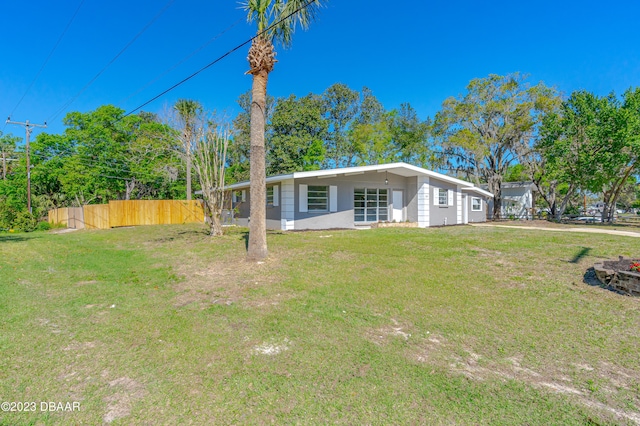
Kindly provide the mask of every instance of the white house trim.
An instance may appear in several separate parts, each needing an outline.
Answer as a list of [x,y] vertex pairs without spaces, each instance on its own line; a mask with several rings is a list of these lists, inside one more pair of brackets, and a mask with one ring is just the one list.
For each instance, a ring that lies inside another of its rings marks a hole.
[[460,186],[457,186],[456,191],[456,204],[457,202],[456,208],[457,212],[456,219],[456,223],[458,224],[462,224],[463,222],[462,207],[463,209],[462,202],[462,194]]
[[[390,174],[395,174],[403,177],[422,176],[420,175],[431,177],[463,187],[469,187],[473,189],[474,185],[468,182],[419,167],[404,163],[392,163],[388,164],[372,165],[365,166],[341,168],[335,169],[298,172],[283,175],[279,175],[266,178],[266,183],[276,183],[284,180],[309,178],[330,177],[341,175],[352,175],[375,171],[381,172],[386,171]],[[249,186],[249,182],[245,181],[227,186],[226,189],[232,190]]]
[[295,211],[294,194],[294,183],[293,179],[281,181],[281,230],[293,230],[295,227],[295,216],[294,209]]
[[304,184],[300,184],[299,187],[299,211],[302,212],[308,212],[308,185]]
[[429,195],[430,191],[429,182],[429,176],[417,176],[418,196],[418,227],[429,227],[430,214]]
[[336,185],[332,185],[330,186],[329,187],[329,212],[337,212],[338,210],[338,188]]

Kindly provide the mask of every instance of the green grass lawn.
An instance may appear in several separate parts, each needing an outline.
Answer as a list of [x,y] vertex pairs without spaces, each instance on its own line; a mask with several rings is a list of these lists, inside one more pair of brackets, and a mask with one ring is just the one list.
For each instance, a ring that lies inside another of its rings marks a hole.
[[[244,262],[246,230],[232,229],[221,239],[208,239],[205,229],[195,225],[146,227],[66,233],[0,234],[0,401],[37,402],[35,412],[0,412],[0,425],[53,424],[383,424],[640,424],[640,300],[615,293],[583,281],[588,269],[596,260],[639,255],[638,239],[610,235],[565,233],[498,228],[450,227],[446,228],[274,233],[269,234],[270,259],[259,265]],[[80,402],[80,411],[62,412],[42,411],[40,402]]]

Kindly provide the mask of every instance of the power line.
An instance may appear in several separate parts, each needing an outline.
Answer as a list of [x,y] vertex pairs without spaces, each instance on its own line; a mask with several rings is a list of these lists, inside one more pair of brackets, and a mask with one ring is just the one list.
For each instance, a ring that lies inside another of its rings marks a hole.
[[29,122],[27,119],[26,122],[18,122],[10,121],[10,119],[6,119],[6,124],[11,124],[24,126],[26,131],[26,159],[27,181],[27,206],[29,213],[32,213],[31,202],[31,172],[29,151],[30,143],[30,135],[33,127],[47,128],[46,122],[43,124],[34,124]]
[[65,110],[89,87],[120,57],[154,22],[173,4],[175,0],[169,0],[158,14],[153,17],[120,51],[73,97],[60,108],[53,113],[51,117],[46,120],[50,122],[54,120]]
[[[13,115],[19,106],[30,90],[41,74],[50,59],[67,32],[84,3],[86,0],[82,0],[77,8],[55,44],[43,63],[36,75],[27,88],[25,92],[11,112],[8,116],[13,116]],[[6,128],[7,123],[5,123]]]
[[220,37],[240,23],[245,18],[241,18],[210,39],[195,50],[167,69],[152,80],[147,83],[135,92],[122,100],[117,104],[122,104],[148,87],[189,59],[191,58]]
[[162,92],[134,109],[126,113],[121,119],[128,116],[171,91],[220,61],[241,48],[250,43],[255,39],[270,31],[270,30],[299,12],[306,8],[313,3],[317,2],[319,0],[310,0],[310,1],[301,6],[264,30],[228,51],[216,59],[187,77]]

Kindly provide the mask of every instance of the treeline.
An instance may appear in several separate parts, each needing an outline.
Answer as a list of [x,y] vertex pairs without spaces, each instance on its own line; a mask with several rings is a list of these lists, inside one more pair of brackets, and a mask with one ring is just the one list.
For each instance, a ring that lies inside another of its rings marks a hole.
[[184,198],[185,184],[185,173],[176,130],[160,121],[157,116],[147,113],[124,117],[124,110],[111,106],[103,106],[89,113],[71,112],[64,118],[65,130],[62,134],[39,133],[30,145],[32,215],[27,210],[27,176],[25,147],[16,145],[22,139],[7,135],[1,138],[3,152],[7,151],[7,157],[16,160],[7,163],[7,172],[0,183],[0,228],[15,228],[27,230],[34,227],[37,219],[43,218],[48,210],[55,207],[76,206],[106,202],[116,199],[145,199]]
[[[558,219],[567,209],[576,208],[586,193],[605,202],[603,220],[611,221],[617,203],[623,199],[628,206],[638,205],[636,178],[640,169],[640,89],[630,89],[621,96],[613,94],[601,97],[585,91],[574,92],[564,101],[556,90],[541,83],[532,86],[523,75],[517,73],[505,76],[493,75],[471,81],[462,95],[446,99],[436,116],[422,121],[409,103],[403,104],[397,109],[386,110],[370,89],[354,90],[343,84],[335,84],[320,94],[267,99],[265,140],[267,176],[298,171],[402,161],[454,175],[478,183],[486,183],[496,198],[494,216],[498,217],[502,183],[513,179],[534,181],[540,194],[541,207]],[[0,137],[2,176],[0,183],[0,228],[8,228],[18,223],[33,223],[50,208],[104,202],[114,199],[142,199],[185,198],[189,186],[193,192],[201,188],[195,176],[188,180],[191,161],[203,144],[197,143],[218,128],[225,128],[230,134],[225,160],[227,184],[249,179],[250,118],[250,96],[247,92],[239,97],[240,112],[229,124],[209,113],[197,101],[180,100],[164,118],[145,112],[125,117],[123,110],[113,106],[104,106],[87,113],[73,112],[64,117],[65,131],[61,134],[39,133],[30,146],[33,215],[26,212],[26,155],[18,137],[10,135]]]
[[[399,109],[387,110],[368,88],[357,91],[339,83],[331,86],[323,94],[309,94],[303,97],[290,96],[286,98],[267,98],[265,143],[267,155],[266,160],[267,176],[292,172],[383,163],[394,161],[402,161],[425,167],[432,167],[435,163],[429,137],[430,122],[419,119],[415,109],[408,103],[402,104]],[[234,181],[249,180],[250,116],[250,95],[247,91],[238,101],[241,111],[233,121],[234,135],[228,154],[229,173]]]

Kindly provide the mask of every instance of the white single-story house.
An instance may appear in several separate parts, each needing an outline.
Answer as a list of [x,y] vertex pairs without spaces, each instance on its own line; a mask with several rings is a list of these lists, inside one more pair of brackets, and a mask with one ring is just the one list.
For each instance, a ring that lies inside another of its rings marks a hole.
[[[287,230],[367,227],[376,222],[415,222],[421,227],[461,224],[486,221],[488,202],[492,194],[468,182],[405,163],[386,164],[292,173],[267,178],[267,201],[266,213],[268,229]],[[234,215],[234,223],[247,227],[249,218],[249,181],[229,185],[226,189],[231,190]]]
[[[501,200],[500,217],[503,219],[514,219],[529,220],[533,219],[534,192],[536,188],[533,182],[521,181],[523,182],[503,182],[501,185]],[[493,198],[489,202],[489,218],[492,219],[493,207]],[[479,186],[484,189],[487,189],[488,185],[484,184]]]

